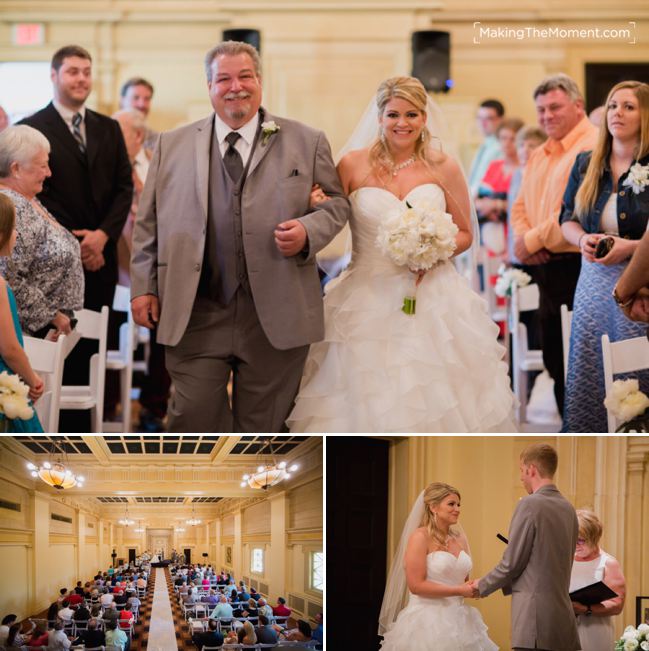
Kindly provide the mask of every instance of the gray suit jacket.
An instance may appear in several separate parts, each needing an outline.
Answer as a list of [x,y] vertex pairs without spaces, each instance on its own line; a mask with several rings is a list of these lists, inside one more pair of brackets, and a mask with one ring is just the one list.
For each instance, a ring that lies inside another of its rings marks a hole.
[[562,651],[573,651],[581,648],[574,614],[569,596],[570,577],[578,531],[578,522],[574,508],[560,493],[554,485],[548,485],[521,499],[516,508],[510,525],[508,546],[499,564],[479,582],[480,596],[486,596],[500,588],[507,594],[512,594],[512,646],[518,648],[535,648]]
[[[243,242],[250,286],[260,323],[271,344],[278,349],[288,349],[309,344],[324,337],[323,309],[315,256],[343,226],[349,217],[350,207],[337,175],[327,140],[323,133],[294,121],[264,114],[263,121],[274,120],[280,128],[265,141],[261,136],[252,155],[242,197]],[[149,293],[159,297],[161,309],[157,341],[172,346],[179,342],[187,326],[201,276],[208,212],[209,160],[213,121],[211,117],[161,135],[158,141],[141,198],[134,228],[131,267],[132,298]],[[286,258],[276,249],[273,232],[279,222],[299,218],[308,233],[309,252],[306,258],[302,255]],[[313,183],[319,183],[331,199],[314,211],[309,210],[309,195]]]

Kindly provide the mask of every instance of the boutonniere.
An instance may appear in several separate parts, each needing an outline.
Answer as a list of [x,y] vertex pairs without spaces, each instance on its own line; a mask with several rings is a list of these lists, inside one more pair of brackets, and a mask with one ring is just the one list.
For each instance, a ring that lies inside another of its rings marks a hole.
[[635,195],[640,194],[649,183],[649,164],[644,166],[640,165],[640,163],[635,163],[630,169],[627,177],[622,184],[624,186],[630,187]]
[[262,130],[262,145],[265,145],[268,141],[271,135],[272,135],[281,129],[274,121],[266,121],[261,124]]

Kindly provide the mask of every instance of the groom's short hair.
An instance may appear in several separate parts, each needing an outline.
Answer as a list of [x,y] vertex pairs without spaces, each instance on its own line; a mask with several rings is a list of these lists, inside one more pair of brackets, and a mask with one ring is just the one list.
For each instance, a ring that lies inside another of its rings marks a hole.
[[541,477],[546,478],[552,478],[556,471],[558,464],[558,456],[556,450],[550,445],[543,443],[536,443],[528,446],[521,452],[520,459],[524,465],[528,465],[532,464],[536,466]]

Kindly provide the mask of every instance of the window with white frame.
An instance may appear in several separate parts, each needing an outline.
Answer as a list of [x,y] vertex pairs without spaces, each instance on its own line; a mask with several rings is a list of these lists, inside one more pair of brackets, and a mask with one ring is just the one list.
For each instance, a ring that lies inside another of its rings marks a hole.
[[310,556],[310,588],[314,590],[323,591],[324,579],[324,554],[321,552],[312,552]]
[[251,572],[263,574],[264,568],[264,552],[263,548],[253,548],[251,555]]

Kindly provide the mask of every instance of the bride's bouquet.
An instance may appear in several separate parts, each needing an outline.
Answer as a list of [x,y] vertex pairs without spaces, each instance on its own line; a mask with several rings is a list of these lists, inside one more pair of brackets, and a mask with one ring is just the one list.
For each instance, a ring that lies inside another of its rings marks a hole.
[[[388,217],[379,227],[376,243],[383,253],[399,266],[406,266],[413,272],[425,272],[438,264],[451,258],[455,250],[458,228],[453,221],[451,215],[427,202],[416,202],[413,206],[406,201],[406,210],[400,209]],[[415,294],[405,297],[402,309],[407,315],[414,315],[416,306],[416,289],[420,281],[419,277],[415,284]]]

